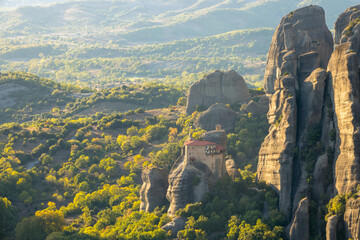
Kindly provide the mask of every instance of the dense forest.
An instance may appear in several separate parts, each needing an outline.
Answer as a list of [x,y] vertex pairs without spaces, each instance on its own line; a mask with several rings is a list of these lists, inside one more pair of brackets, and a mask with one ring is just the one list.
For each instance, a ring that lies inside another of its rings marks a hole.
[[[153,213],[139,212],[139,191],[141,183],[140,177],[142,169],[154,166],[169,169],[180,154],[180,150],[189,133],[198,138],[204,130],[191,127],[199,113],[196,112],[189,116],[184,114],[184,97],[188,85],[156,83],[140,85],[132,85],[97,91],[61,84],[29,74],[21,73],[9,73],[1,75],[1,86],[11,83],[31,88],[31,91],[40,93],[32,95],[22,94],[18,101],[26,102],[26,106],[17,104],[2,111],[3,122],[9,119],[13,120],[0,126],[1,177],[0,188],[2,219],[0,233],[2,238],[35,239],[167,239],[171,234],[160,228],[171,220],[166,213],[166,207],[157,209]],[[202,239],[224,237],[231,239],[252,239],[264,235],[269,239],[278,239],[282,237],[285,218],[277,208],[278,199],[276,194],[264,184],[256,183],[252,166],[256,165],[256,152],[266,134],[268,125],[264,116],[243,115],[238,121],[235,131],[229,134],[228,153],[241,167],[241,177],[234,180],[226,177],[220,181],[203,202],[189,205],[177,214],[188,219],[185,230],[179,232],[177,236],[187,239]],[[94,112],[88,111],[98,104],[107,102],[114,104],[128,104],[143,106],[133,110],[110,112],[100,106]],[[45,107],[52,110],[38,114],[25,110]],[[262,214],[265,205],[267,210],[267,217]],[[79,98],[76,94],[88,94]]]
[[92,42],[85,44],[76,39],[65,40],[60,37],[40,37],[33,35],[29,38],[3,39],[0,44],[0,67],[4,70],[30,72],[40,76],[50,78],[65,83],[75,83],[80,86],[90,86],[100,88],[117,86],[121,84],[128,84],[155,80],[166,81],[166,78],[173,78],[185,74],[200,74],[217,69],[224,69],[235,70],[247,76],[250,84],[260,86],[260,79],[263,73],[267,44],[270,40],[273,30],[265,28],[261,29],[240,30],[214,36],[183,40],[160,44],[152,44],[133,47],[124,45],[120,42],[113,41],[103,42]]

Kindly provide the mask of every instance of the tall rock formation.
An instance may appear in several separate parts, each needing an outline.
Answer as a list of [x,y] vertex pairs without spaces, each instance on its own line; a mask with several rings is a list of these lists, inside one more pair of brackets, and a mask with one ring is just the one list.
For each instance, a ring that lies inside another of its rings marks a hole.
[[[327,64],[333,49],[333,38],[325,23],[325,17],[324,10],[320,7],[314,6],[298,9],[284,17],[281,21],[274,34],[268,55],[267,61],[267,65],[264,78],[264,88],[269,93],[275,93],[275,80],[288,73],[291,75],[303,75],[301,79],[305,79],[308,74],[314,69],[320,67],[326,69]],[[293,64],[295,61],[297,64]]]
[[166,205],[166,193],[168,186],[168,170],[154,167],[154,168],[145,169],[142,173],[142,178],[143,184],[140,190],[140,198],[141,202],[140,207],[140,211],[144,211],[149,212],[153,211],[156,207]]
[[333,46],[332,36],[325,23],[325,15],[323,9],[317,6],[310,6],[293,11],[283,18],[274,35],[268,55],[268,63],[264,79],[266,91],[273,94],[270,100],[270,106],[268,114],[268,120],[271,125],[268,134],[263,143],[259,153],[259,159],[257,173],[258,180],[266,182],[274,187],[280,193],[279,206],[289,219],[297,208],[302,197],[307,194],[308,188],[307,183],[306,162],[303,156],[298,153],[307,148],[307,136],[321,124],[326,74],[325,70],[331,54]]
[[230,71],[221,71],[217,70],[212,73],[207,75],[201,80],[197,82],[192,85],[189,91],[186,110],[187,114],[190,114],[196,111],[197,106],[203,109],[207,109],[212,105],[218,103],[233,104],[249,100],[251,96],[244,80],[239,74],[232,70]]
[[[360,4],[346,10],[335,23],[335,49],[331,55],[332,41],[324,22],[324,14],[321,8],[313,6],[297,10],[284,17],[276,31],[269,51],[268,64],[264,80],[267,92],[272,94],[268,116],[271,127],[259,153],[258,180],[263,180],[279,191],[280,201],[280,208],[293,222],[288,226],[290,239],[307,239],[307,235],[301,236],[302,229],[309,229],[308,221],[306,216],[309,212],[309,205],[303,202],[302,197],[307,196],[309,201],[319,206],[317,212],[312,204],[312,212],[320,218],[320,207],[337,194],[355,193],[360,182],[360,73],[359,69],[360,59]],[[360,199],[355,195],[347,200],[344,214],[329,217],[326,229],[327,239],[345,238],[360,239]],[[299,224],[299,217],[304,220]]]
[[331,90],[331,98],[333,103],[336,134],[335,159],[335,187],[337,193],[346,193],[355,189],[356,185],[360,183],[360,117],[360,89],[359,68],[360,46],[360,19],[355,17],[360,17],[359,5],[344,12],[339,18],[336,23],[336,34],[335,39],[340,40],[339,45],[337,45],[329,62],[328,70],[330,74]]
[[[335,42],[337,45],[328,64],[330,97],[332,104],[333,116],[336,133],[334,152],[333,180],[335,189],[334,194],[345,194],[357,192],[357,187],[360,183],[360,88],[360,74],[359,70],[360,48],[360,4],[348,9],[343,13],[339,17],[335,24]],[[345,235],[340,237],[347,239],[360,239],[360,198],[353,195],[346,203],[344,215],[332,216],[329,220],[327,226],[327,239],[336,239],[335,236],[342,233],[337,228],[344,229]]]

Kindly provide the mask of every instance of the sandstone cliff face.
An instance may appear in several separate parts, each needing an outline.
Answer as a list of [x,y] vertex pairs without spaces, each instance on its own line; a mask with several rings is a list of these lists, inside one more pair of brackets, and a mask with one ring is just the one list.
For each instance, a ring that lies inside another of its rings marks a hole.
[[344,215],[345,226],[346,232],[346,239],[360,240],[360,198],[354,199],[352,198],[347,202]]
[[[336,39],[342,39],[341,44],[336,47],[332,56],[329,62],[328,70],[330,73],[330,81],[332,85],[331,91],[331,95],[334,111],[334,118],[336,129],[335,164],[335,186],[337,193],[346,193],[355,189],[360,180],[360,168],[359,163],[360,159],[360,90],[359,67],[359,54],[360,24],[357,24],[350,33],[351,37],[344,39],[344,35],[340,36],[336,35]],[[341,26],[346,25],[344,20],[352,18],[346,18],[348,11],[341,16],[337,22],[337,26]],[[341,31],[342,27],[338,27],[337,35]]]
[[329,59],[332,52],[333,46],[332,36],[325,23],[325,15],[323,9],[318,6],[311,6],[296,10],[284,17],[281,21],[274,34],[268,55],[267,61],[267,65],[264,78],[264,88],[269,93],[275,93],[275,80],[284,75],[286,72],[292,75],[296,75],[297,66],[291,63],[295,61],[300,65],[302,79],[305,79],[312,71],[312,69],[320,67],[326,68]]
[[308,133],[316,126],[320,125],[322,118],[325,81],[327,74],[325,70],[318,67],[326,67],[332,51],[332,37],[325,23],[324,11],[319,6],[309,6],[295,11],[283,18],[274,35],[269,52],[267,66],[264,80],[267,92],[272,93],[268,115],[268,120],[271,125],[268,134],[260,149],[257,173],[258,180],[265,181],[279,191],[280,199],[280,209],[290,218],[302,197],[307,194],[306,164],[303,158],[294,156],[295,148],[300,151],[306,148],[306,141]]
[[143,184],[140,191],[140,198],[141,202],[140,207],[140,211],[144,211],[149,212],[153,211],[157,206],[163,206],[166,202],[166,194],[168,186],[168,171],[165,169],[156,168],[147,169],[143,170],[142,174],[142,178]]
[[239,74],[234,71],[226,71],[224,72],[217,70],[216,71],[206,76],[206,77],[192,85],[189,91],[187,102],[187,106],[186,110],[187,114],[191,114],[196,110],[196,106],[205,109],[209,108],[212,104],[219,103],[232,104],[240,102],[249,100],[250,96],[249,91],[243,78]]
[[201,114],[196,121],[195,124],[196,127],[200,127],[205,130],[208,131],[215,130],[216,126],[217,125],[221,125],[222,129],[223,129],[229,132],[229,131],[233,131],[235,127],[235,123],[238,116],[238,113],[230,109],[225,107],[225,104],[221,103],[220,104],[216,104],[212,105],[209,109],[202,113]]

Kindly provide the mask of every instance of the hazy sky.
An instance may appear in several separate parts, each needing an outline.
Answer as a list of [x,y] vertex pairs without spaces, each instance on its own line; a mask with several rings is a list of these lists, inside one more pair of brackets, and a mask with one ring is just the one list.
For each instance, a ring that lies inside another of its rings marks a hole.
[[69,1],[67,0],[0,0],[0,6],[5,7],[17,7],[29,5],[34,5],[51,3],[62,2]]

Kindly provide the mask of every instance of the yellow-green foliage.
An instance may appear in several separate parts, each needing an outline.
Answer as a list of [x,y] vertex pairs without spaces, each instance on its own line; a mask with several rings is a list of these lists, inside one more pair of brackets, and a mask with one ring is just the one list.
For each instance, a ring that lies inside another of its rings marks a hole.
[[360,24],[360,17],[357,18],[351,21],[347,27],[345,28],[344,32],[345,36],[349,37],[353,35],[353,29],[359,22]]
[[327,205],[328,212],[326,216],[325,217],[326,222],[330,216],[334,215],[338,215],[340,216],[344,214],[347,200],[351,197],[351,196],[350,192],[349,194],[340,194],[331,199]]

